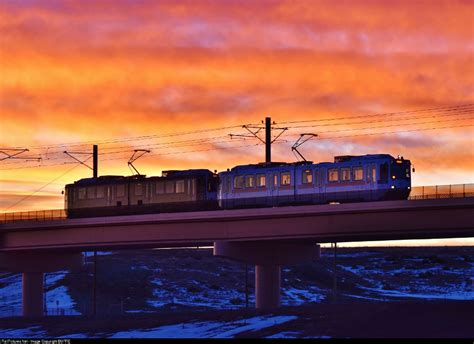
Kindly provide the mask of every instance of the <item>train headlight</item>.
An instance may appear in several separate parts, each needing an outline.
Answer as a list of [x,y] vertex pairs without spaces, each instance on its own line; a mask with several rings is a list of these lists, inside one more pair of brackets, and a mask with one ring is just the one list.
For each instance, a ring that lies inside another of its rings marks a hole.
[[411,188],[409,185],[408,187],[409,191]]
[[396,179],[396,176],[394,175],[393,174],[392,179]]
[[392,184],[391,189],[395,189],[395,186],[393,185]]

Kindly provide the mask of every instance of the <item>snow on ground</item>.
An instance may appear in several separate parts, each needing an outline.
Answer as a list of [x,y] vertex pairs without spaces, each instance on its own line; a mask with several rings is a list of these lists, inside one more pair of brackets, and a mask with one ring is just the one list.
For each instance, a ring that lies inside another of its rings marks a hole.
[[[206,288],[205,290],[197,292],[190,292],[188,288],[180,287],[167,288],[163,286],[163,281],[160,279],[155,279],[151,282],[156,286],[153,293],[153,298],[147,301],[149,305],[157,308],[172,304],[190,306],[201,306],[222,309],[234,309],[242,306],[245,301],[245,295],[243,291],[232,289],[220,289],[216,290],[211,288]],[[249,293],[249,303],[255,302],[253,293]],[[192,281],[196,286],[202,286],[198,281]]]
[[423,293],[395,290],[385,290],[381,288],[374,288],[360,287],[363,289],[371,291],[376,292],[381,295],[393,297],[414,298],[432,299],[451,300],[474,300],[474,291],[452,291],[444,290],[443,292],[437,293],[429,292],[431,293]]
[[[207,289],[203,292],[196,293],[192,293],[187,289],[182,287],[178,287],[171,290],[157,287],[153,293],[154,299],[148,300],[148,304],[157,308],[170,304],[190,306],[201,306],[222,309],[233,309],[241,306],[243,303],[234,304],[230,301],[234,300],[238,300],[243,301],[245,297],[244,293],[232,289],[226,290],[219,290]],[[249,293],[249,302],[254,300],[254,296]]]
[[277,333],[267,337],[265,338],[300,338],[301,336],[298,332],[286,331],[284,332]]
[[46,337],[46,332],[40,329],[42,328],[38,326],[34,327],[32,327],[24,329],[0,329],[0,338],[33,338]]
[[322,302],[325,298],[324,292],[316,287],[312,286],[305,289],[289,288],[283,288],[282,292],[281,301],[282,305],[296,305],[303,304],[309,302]]
[[6,317],[20,315],[22,308],[22,274],[6,274],[8,275],[0,279],[0,282],[3,287],[0,287],[0,317]]
[[256,317],[229,322],[196,322],[168,325],[146,330],[136,330],[117,332],[108,338],[231,338],[240,333],[251,331],[253,332],[297,319],[297,316],[258,316]]
[[[49,273],[45,274],[46,303],[48,315],[58,315],[64,312],[65,314],[76,315],[81,314],[74,309],[75,303],[70,296],[67,287],[61,284],[68,271],[61,271],[54,273]],[[19,316],[22,312],[22,274],[11,274],[0,279],[0,282],[5,286],[0,289],[0,317]]]

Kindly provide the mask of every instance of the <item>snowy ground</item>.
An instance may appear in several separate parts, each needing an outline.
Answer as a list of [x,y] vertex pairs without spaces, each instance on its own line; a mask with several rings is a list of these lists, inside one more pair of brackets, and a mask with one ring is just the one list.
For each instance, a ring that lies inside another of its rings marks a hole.
[[108,338],[231,338],[240,333],[247,332],[252,332],[277,325],[294,320],[298,317],[295,316],[259,316],[231,322],[194,322],[170,325],[144,330],[138,330],[118,332]]
[[[201,250],[154,251],[124,252],[101,252],[99,262],[100,300],[112,304],[118,299],[122,300],[123,312],[129,314],[200,309],[227,310],[245,309],[245,268],[242,264],[212,257],[212,253]],[[474,273],[473,248],[445,249],[389,249],[383,250],[339,249],[337,259],[338,296],[349,299],[387,301],[410,300],[474,300]],[[90,336],[120,338],[148,337],[153,338],[175,337],[190,338],[232,337],[236,335],[291,322],[295,317],[282,315],[249,317],[231,322],[225,321],[193,321],[143,329],[91,333],[73,332],[62,337],[67,338],[81,338]],[[283,267],[281,302],[283,306],[294,306],[326,303],[332,301],[333,271],[333,257],[330,250],[323,252],[321,260],[307,265]],[[88,254],[87,263],[82,274],[70,274],[66,271],[45,274],[47,315],[81,314],[84,306],[90,305],[91,296],[92,256]],[[0,273],[0,318],[21,315],[21,274]],[[0,337],[43,337],[47,335],[41,327],[29,326],[23,329],[4,328],[0,325]],[[290,327],[284,330],[277,330],[268,338],[300,338],[301,334]],[[249,308],[255,305],[253,267],[249,267]],[[112,308],[105,308],[107,312],[111,313]]]
[[[67,271],[61,271],[54,273],[49,273],[45,274],[46,304],[46,311],[48,315],[62,315],[60,314],[77,315],[81,314],[75,308],[76,304],[69,294],[68,287],[63,285],[63,280],[66,275]],[[0,317],[20,316],[22,312],[22,274],[5,274],[0,276]]]

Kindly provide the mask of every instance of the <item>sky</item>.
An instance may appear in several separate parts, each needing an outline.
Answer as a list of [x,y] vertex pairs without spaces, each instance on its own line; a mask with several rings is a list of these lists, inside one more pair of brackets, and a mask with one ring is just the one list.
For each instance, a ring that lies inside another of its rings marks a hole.
[[[244,124],[258,124],[268,115],[278,128],[289,127],[273,145],[273,160],[296,161],[290,149],[301,133],[315,133],[319,135],[299,149],[311,161],[332,161],[335,155],[385,153],[403,156],[414,164],[413,185],[473,183],[474,157],[473,133],[474,75],[474,1],[299,1],[259,0],[147,1],[143,0],[71,1],[0,0],[0,151],[13,154],[8,148],[26,148],[30,150],[16,156],[42,160],[8,159],[0,161],[0,212],[63,208],[63,185],[92,175],[91,169],[79,164],[62,152],[90,152],[92,143],[99,143],[99,175],[131,175],[127,162],[136,148],[151,150],[133,164],[143,175],[159,175],[166,169],[206,168],[221,171],[236,165],[264,161],[264,148],[257,139],[237,137],[231,140],[228,134],[245,134]],[[81,159],[89,158],[84,154],[74,154]]]

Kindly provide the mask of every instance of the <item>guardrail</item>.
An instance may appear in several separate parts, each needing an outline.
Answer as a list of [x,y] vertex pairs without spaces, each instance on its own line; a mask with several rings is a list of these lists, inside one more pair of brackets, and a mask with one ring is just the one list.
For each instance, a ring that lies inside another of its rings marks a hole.
[[410,193],[409,200],[431,199],[444,198],[453,198],[474,197],[474,184],[454,184],[450,185],[445,185],[423,186],[417,186],[413,187]]
[[[445,198],[453,198],[474,197],[474,184],[454,184],[450,185],[418,186],[412,187],[408,200],[434,199]],[[63,209],[55,209],[51,210],[44,210],[21,212],[0,213],[0,223],[16,222],[23,221],[42,221],[63,220],[67,218],[66,211]]]
[[44,210],[21,212],[13,212],[0,214],[0,223],[14,222],[23,221],[43,221],[62,220],[67,218],[66,213],[64,209],[53,209],[51,210]]

